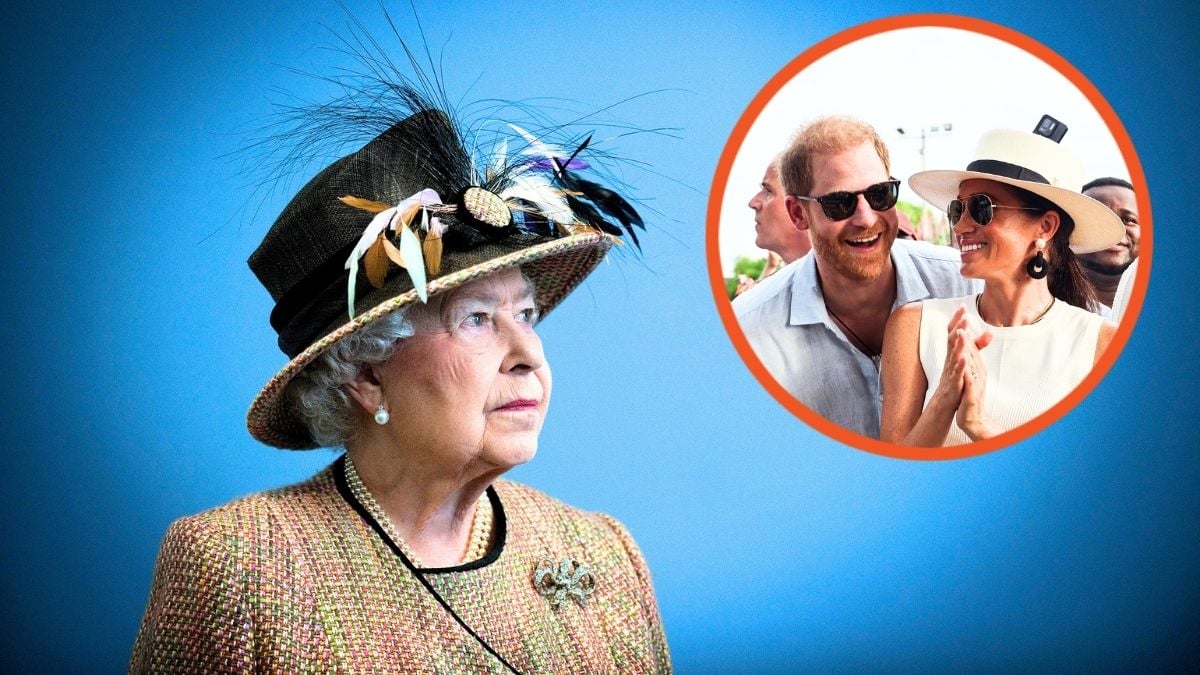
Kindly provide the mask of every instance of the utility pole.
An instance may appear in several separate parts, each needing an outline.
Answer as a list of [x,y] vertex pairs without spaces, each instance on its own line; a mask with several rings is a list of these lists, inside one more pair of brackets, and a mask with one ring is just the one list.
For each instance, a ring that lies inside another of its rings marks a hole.
[[[953,130],[953,123],[947,122],[934,124],[928,124],[917,126],[897,127],[896,130],[903,140],[919,140],[920,171],[927,170],[926,152],[929,139],[949,136]],[[952,238],[949,232],[948,223],[944,223],[940,217],[934,231],[929,238],[933,243],[946,244],[950,243]],[[930,206],[922,201],[921,206],[921,221],[925,221],[929,213]],[[925,235],[918,230],[919,235]]]

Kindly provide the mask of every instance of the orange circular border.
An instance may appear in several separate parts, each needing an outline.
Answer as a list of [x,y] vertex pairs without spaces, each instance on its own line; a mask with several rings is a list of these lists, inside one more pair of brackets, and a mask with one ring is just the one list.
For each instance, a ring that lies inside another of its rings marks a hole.
[[[1095,86],[1063,57],[1028,36],[998,24],[974,18],[947,14],[911,14],[871,21],[846,30],[820,42],[788,63],[762,87],[738,120],[720,156],[708,202],[706,225],[706,254],[710,280],[719,315],[738,354],[763,387],[790,412],[825,435],[861,450],[894,458],[917,460],[950,460],[981,455],[1027,439],[1061,418],[1085,398],[1108,372],[1128,340],[1141,309],[1149,280],[1153,245],[1151,209],[1144,173],[1130,137],[1114,111]],[[1106,123],[1119,148],[1134,183],[1142,229],[1138,269],[1129,305],[1110,345],[1094,368],[1074,390],[1043,414],[1026,423],[993,438],[943,449],[915,448],[863,436],[831,422],[803,405],[783,388],[765,368],[746,339],[733,312],[720,265],[718,233],[721,207],[733,162],[752,125],[779,90],[806,67],[835,50],[863,38],[893,30],[917,27],[948,27],[978,33],[1002,40],[1034,55],[1069,79],[1086,97]]]

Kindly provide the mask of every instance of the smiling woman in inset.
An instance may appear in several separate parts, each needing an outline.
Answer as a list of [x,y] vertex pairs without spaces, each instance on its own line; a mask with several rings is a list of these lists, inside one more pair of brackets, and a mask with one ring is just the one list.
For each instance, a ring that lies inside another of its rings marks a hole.
[[1105,249],[1123,238],[1123,225],[1107,207],[1079,192],[1083,175],[1081,163],[1055,141],[1035,133],[999,130],[983,135],[974,159],[964,171],[943,170],[919,172],[910,178],[910,187],[927,201],[946,210],[962,255],[962,275],[984,280],[984,292],[974,296],[920,302],[900,307],[891,316],[886,332],[882,369],[883,397],[881,428],[883,440],[924,447],[962,444],[995,436],[1035,418],[1061,400],[1085,378],[1111,341],[1116,326],[1098,316],[1094,291],[1075,255]]

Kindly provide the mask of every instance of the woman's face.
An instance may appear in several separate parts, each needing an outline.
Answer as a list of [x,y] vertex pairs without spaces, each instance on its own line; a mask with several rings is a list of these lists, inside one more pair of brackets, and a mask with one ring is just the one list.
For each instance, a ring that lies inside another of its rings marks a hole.
[[405,462],[423,462],[434,469],[463,470],[472,464],[485,470],[510,468],[532,459],[550,398],[552,377],[533,324],[538,319],[532,284],[516,269],[507,270],[470,282],[410,314],[416,334],[402,341],[394,356],[378,370],[383,399],[392,419],[387,427],[404,451]]
[[965,201],[971,195],[986,194],[998,208],[994,208],[992,220],[985,226],[979,226],[966,208],[953,229],[962,257],[962,273],[964,277],[985,279],[1026,275],[1026,265],[1036,252],[1035,242],[1040,236],[1047,239],[1045,251],[1048,255],[1053,230],[1047,234],[1043,229],[1044,218],[1039,212],[1006,207],[1024,207],[1015,190],[1005,184],[983,179],[969,179],[959,185],[958,198]]

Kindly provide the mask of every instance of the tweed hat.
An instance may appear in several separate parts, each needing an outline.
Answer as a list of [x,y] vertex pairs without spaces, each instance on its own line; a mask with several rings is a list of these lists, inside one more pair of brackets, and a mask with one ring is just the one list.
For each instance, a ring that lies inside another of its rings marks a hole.
[[1072,217],[1075,227],[1068,242],[1073,253],[1080,254],[1103,250],[1120,242],[1125,236],[1124,225],[1108,207],[1081,193],[1084,177],[1083,165],[1071,151],[1050,138],[1031,132],[1001,129],[987,132],[980,139],[973,158],[963,170],[934,170],[918,172],[908,179],[912,190],[935,207],[945,210],[951,201],[958,198],[959,185],[967,179],[986,179],[1018,187],[1046,198]]
[[508,140],[487,160],[484,170],[449,113],[425,104],[413,91],[414,110],[359,149],[324,168],[293,197],[249,259],[249,266],[276,302],[270,320],[289,362],[264,386],[251,405],[246,419],[250,435],[266,444],[285,449],[309,449],[317,446],[286,393],[289,383],[330,346],[392,312],[500,270],[518,266],[534,283],[536,300],[543,318],[596,267],[622,234],[637,242],[633,227],[644,227],[636,211],[618,193],[577,175],[590,166],[579,157],[589,145],[586,139],[570,154],[511,124],[516,149],[510,153]]

